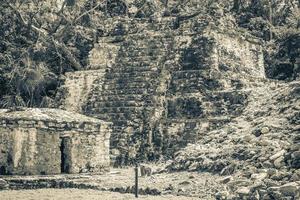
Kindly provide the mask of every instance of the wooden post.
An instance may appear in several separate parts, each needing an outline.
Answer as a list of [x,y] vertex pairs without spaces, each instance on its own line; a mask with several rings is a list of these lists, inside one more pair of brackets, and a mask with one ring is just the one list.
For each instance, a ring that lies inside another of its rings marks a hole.
[[138,198],[138,165],[136,162],[135,171],[135,197]]

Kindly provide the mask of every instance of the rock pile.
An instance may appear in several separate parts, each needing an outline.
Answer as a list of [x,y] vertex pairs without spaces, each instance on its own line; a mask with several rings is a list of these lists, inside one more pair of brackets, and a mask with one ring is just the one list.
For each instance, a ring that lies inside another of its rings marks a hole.
[[0,180],[0,190],[7,189],[8,189],[8,185],[9,186],[7,182],[5,180],[1,179]]
[[263,84],[251,91],[248,98],[249,102],[241,116],[235,118],[227,125],[222,128],[206,133],[200,141],[196,144],[190,144],[184,149],[176,153],[174,161],[167,168],[171,171],[178,170],[201,171],[206,171],[219,174],[225,177],[219,181],[226,184],[227,188],[217,194],[217,198],[222,199],[226,198],[233,199],[277,199],[286,198],[295,199],[300,198],[299,194],[300,168],[299,164],[300,160],[299,121],[299,112],[300,108],[299,100],[300,96],[299,89],[300,83],[296,81],[289,84],[269,82]]

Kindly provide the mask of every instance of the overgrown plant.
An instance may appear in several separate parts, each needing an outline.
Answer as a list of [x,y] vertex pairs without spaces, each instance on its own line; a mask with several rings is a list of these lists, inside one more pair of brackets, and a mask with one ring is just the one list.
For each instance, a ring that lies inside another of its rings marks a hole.
[[76,1],[72,2],[68,0],[64,1],[39,0],[2,0],[0,7],[0,82],[1,91],[0,94],[0,107],[20,106],[18,105],[34,107],[44,105],[42,99],[53,96],[58,83],[58,76],[62,74],[66,71],[83,69],[86,63],[89,50],[92,49],[95,41],[95,29],[88,24],[89,19],[89,15],[96,11],[102,5],[104,1],[100,1],[96,3],[90,3],[90,1]]
[[[7,107],[21,105],[36,107],[49,105],[59,84],[58,77],[67,71],[82,70],[88,65],[87,59],[89,52],[103,32],[99,27],[103,18],[119,16],[151,18],[156,16],[169,17],[177,17],[179,26],[182,20],[193,18],[201,14],[206,16],[214,21],[213,17],[223,18],[227,15],[234,16],[238,25],[254,35],[263,39],[267,43],[280,44],[284,50],[285,39],[298,35],[300,24],[300,1],[288,0],[264,0],[260,1],[248,0],[207,0],[203,1],[195,0],[182,0],[178,1],[156,0],[151,1],[145,0],[137,0],[133,1],[125,0],[1,0],[0,7],[0,107]],[[281,56],[274,53],[279,51],[265,52],[271,60],[283,62]],[[269,71],[276,64],[267,62]],[[132,14],[132,8],[136,8],[136,12]],[[285,55],[284,57],[296,57],[293,55]],[[293,47],[297,48],[298,42]]]

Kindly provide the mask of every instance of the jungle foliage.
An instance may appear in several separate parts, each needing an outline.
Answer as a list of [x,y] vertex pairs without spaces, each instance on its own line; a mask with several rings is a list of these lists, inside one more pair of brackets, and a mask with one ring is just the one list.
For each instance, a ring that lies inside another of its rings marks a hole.
[[65,72],[85,69],[88,64],[87,60],[89,52],[103,32],[98,26],[105,17],[123,16],[137,18],[150,18],[159,15],[163,17],[187,15],[194,16],[201,12],[209,15],[220,14],[228,14],[234,16],[237,25],[247,30],[252,34],[265,41],[267,66],[266,70],[268,77],[284,80],[295,80],[299,75],[299,62],[299,34],[300,20],[299,1],[291,0],[264,0],[260,1],[250,0],[232,0],[228,1],[216,0],[206,0],[201,2],[194,0],[183,0],[177,1],[167,0],[39,0],[0,0],[0,107],[26,106],[31,107],[48,107],[54,104],[54,96]]

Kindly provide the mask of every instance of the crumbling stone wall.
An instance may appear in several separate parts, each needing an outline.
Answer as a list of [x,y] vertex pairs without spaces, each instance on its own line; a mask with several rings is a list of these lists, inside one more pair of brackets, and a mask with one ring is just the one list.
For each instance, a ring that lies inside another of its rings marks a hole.
[[[98,41],[100,46],[93,50],[90,57],[91,69],[105,70],[105,75],[97,78],[87,96],[87,101],[82,103],[83,113],[97,118],[113,122],[111,145],[117,155],[124,156],[124,160],[145,159],[158,159],[162,152],[168,155],[190,142],[196,141],[207,131],[222,126],[241,113],[247,102],[247,88],[251,86],[253,79],[264,79],[263,53],[258,41],[254,38],[247,38],[237,31],[232,31],[214,26],[204,17],[200,17],[194,19],[181,21],[177,18],[172,17],[148,19],[142,19],[110,18],[103,22],[103,37]],[[107,50],[99,47],[110,47]]]
[[[53,118],[49,118],[47,114],[48,110],[43,109],[41,113],[38,109],[27,111],[17,111],[7,112],[9,111],[0,112],[0,162],[1,174],[57,174],[62,173],[62,164],[66,165],[64,173],[95,172],[107,171],[110,163],[109,156],[109,141],[110,133],[109,124],[98,120],[91,120],[86,117],[76,114],[58,110],[50,110]],[[62,142],[64,138],[68,138],[68,144],[63,144]],[[64,163],[62,163],[62,154],[64,154]],[[66,150],[62,151],[62,145],[64,145]],[[69,118],[62,118],[67,115]]]
[[58,106],[61,108],[68,110],[68,111],[77,112],[83,113],[82,108],[83,110],[82,106],[86,103],[87,99],[87,96],[93,87],[94,87],[98,84],[101,84],[101,77],[105,76],[104,75],[104,71],[100,70],[96,70],[92,71],[93,70],[89,71],[69,72],[65,74],[66,77],[64,86],[59,89],[58,93],[59,99],[65,99],[62,101],[58,101],[60,105]]
[[240,36],[235,34],[222,34],[215,30],[205,30],[201,36],[185,36],[182,40],[185,46],[179,50],[178,68],[172,70],[171,80],[167,94],[167,119],[164,124],[165,130],[165,147],[166,151],[171,153],[183,147],[188,143],[195,142],[199,140],[206,132],[222,126],[241,113],[247,103],[247,92],[246,88],[251,87],[251,80],[260,79],[265,78],[262,48],[255,40],[247,41]]

